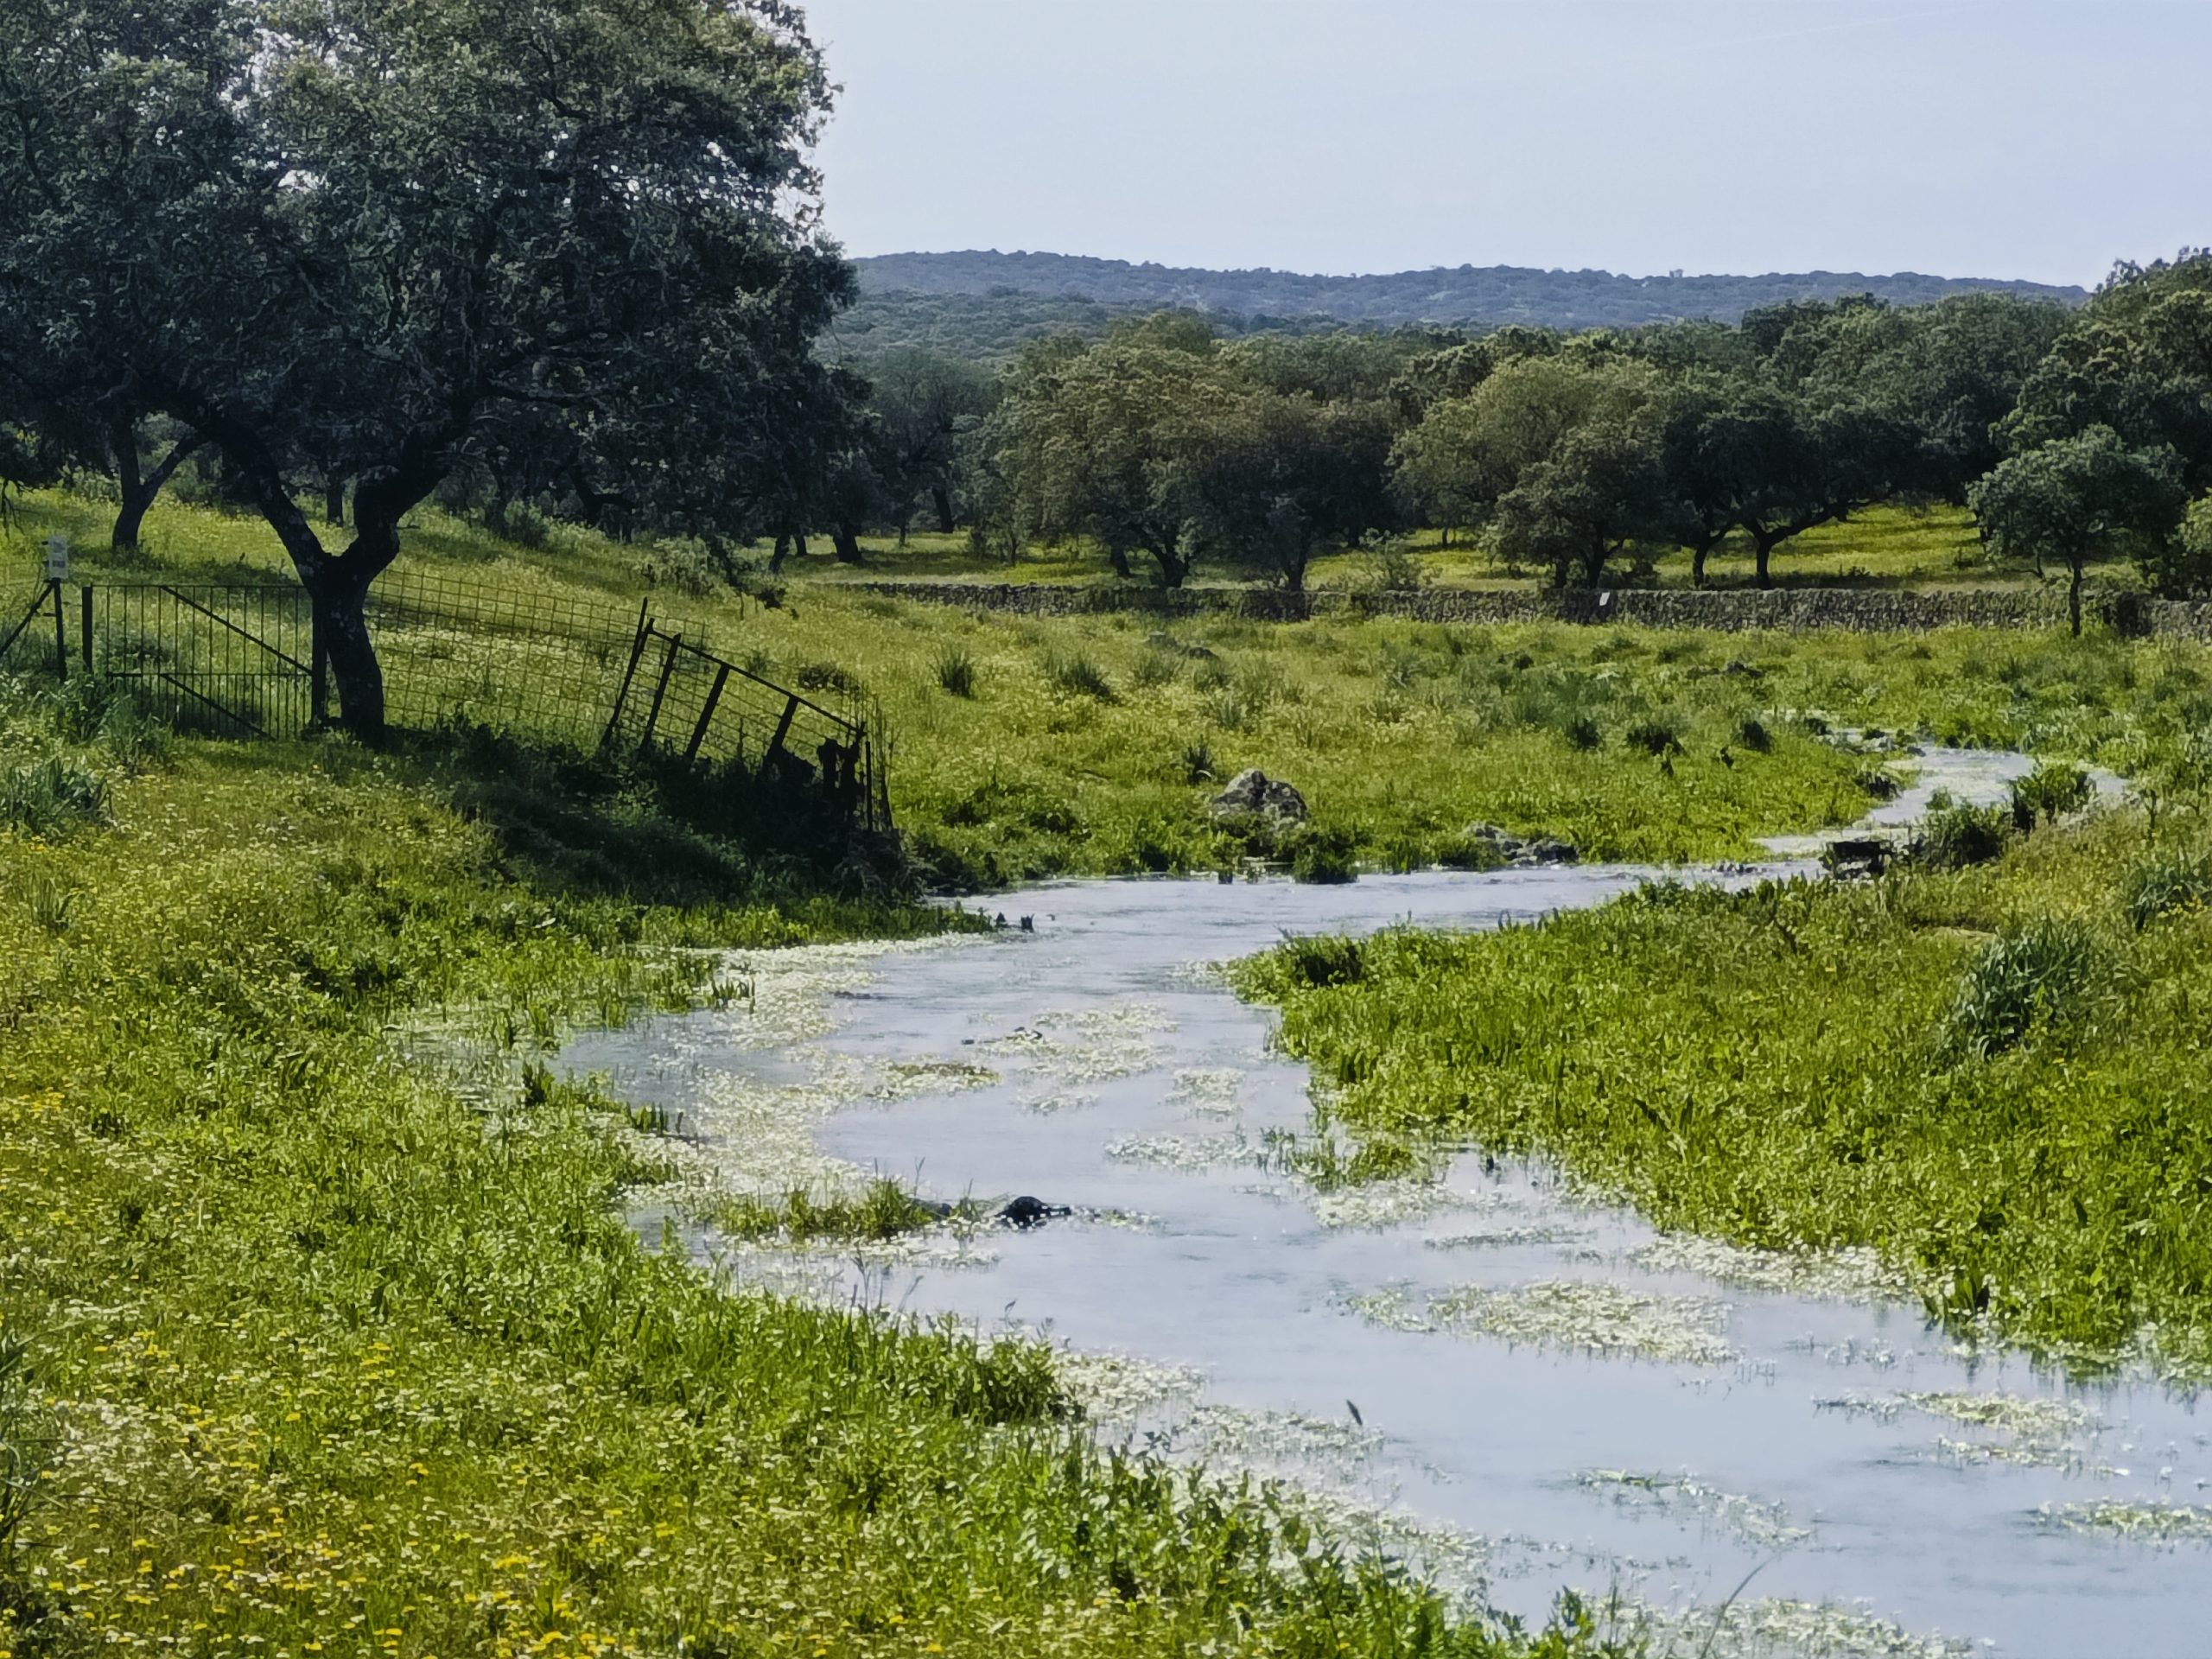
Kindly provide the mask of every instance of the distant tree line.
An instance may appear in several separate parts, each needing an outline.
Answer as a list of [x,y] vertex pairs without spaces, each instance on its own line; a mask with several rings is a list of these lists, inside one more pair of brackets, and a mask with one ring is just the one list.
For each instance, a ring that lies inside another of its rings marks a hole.
[[1542,570],[1560,585],[1600,583],[1680,548],[1701,582],[1710,554],[1732,536],[1749,543],[1760,583],[1795,537],[1879,503],[1972,506],[1994,553],[2067,572],[2078,619],[2083,567],[2097,558],[2134,557],[2158,592],[2202,594],[2212,582],[2205,546],[2212,509],[2189,506],[2212,489],[2212,255],[2191,251],[2170,263],[2120,266],[2083,308],[1990,292],[1903,307],[1866,296],[1760,308],[1735,325],[1705,322],[1575,332],[1508,327],[1476,338],[1436,329],[1218,339],[1202,318],[1172,313],[1117,326],[1099,340],[1059,336],[1030,345],[945,428],[954,495],[986,546],[1087,537],[1121,575],[1145,566],[1172,587],[1204,564],[1265,574],[1296,588],[1315,553],[1421,525],[1467,535],[1510,567]]
[[1676,321],[1737,321],[1753,309],[1867,293],[1897,305],[1921,304],[1969,292],[2005,292],[2076,304],[2087,296],[2077,288],[1984,279],[1954,279],[1910,272],[1888,275],[1821,271],[1740,275],[1625,276],[1605,271],[1469,265],[1363,276],[1328,276],[1268,270],[1214,270],[1046,253],[973,251],[885,255],[855,261],[868,307],[881,313],[926,308],[942,323],[958,315],[963,302],[1006,321],[1020,316],[1024,306],[1071,308],[1088,304],[1140,310],[1187,309],[1267,327],[1317,321],[1383,327],[1433,325],[1487,328],[1512,325],[1573,329],[1637,327]]

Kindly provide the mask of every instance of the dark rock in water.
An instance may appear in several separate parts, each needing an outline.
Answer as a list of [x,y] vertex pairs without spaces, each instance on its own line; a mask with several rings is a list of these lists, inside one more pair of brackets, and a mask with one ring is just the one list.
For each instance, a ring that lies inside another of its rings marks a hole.
[[1216,815],[1255,814],[1283,822],[1303,823],[1309,817],[1308,808],[1301,792],[1285,780],[1271,779],[1255,767],[1237,773],[1224,791],[1212,800],[1211,807]]
[[1554,838],[1542,838],[1522,845],[1512,861],[1517,865],[1543,866],[1575,863],[1579,856],[1577,849],[1567,842]]
[[1071,1212],[1069,1206],[1046,1204],[1033,1196],[1022,1195],[1013,1199],[1001,1208],[995,1218],[1004,1224],[1020,1230],[1027,1230],[1040,1226],[1048,1220],[1066,1217]]
[[1888,842],[1878,836],[1838,838],[1827,843],[1822,854],[1823,861],[1830,871],[1838,874],[1879,874],[1886,867],[1894,851]]

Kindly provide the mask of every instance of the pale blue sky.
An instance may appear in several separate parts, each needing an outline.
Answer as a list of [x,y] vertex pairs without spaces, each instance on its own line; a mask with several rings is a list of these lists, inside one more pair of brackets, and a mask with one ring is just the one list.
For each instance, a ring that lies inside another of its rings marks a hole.
[[967,248],[1030,249],[1192,264],[1351,273],[1471,263],[1602,268],[1629,272],[1898,270],[2093,283],[2118,256],[2148,257],[2212,238],[2212,0],[807,0],[811,29],[845,92],[821,150],[830,226],[855,254]]

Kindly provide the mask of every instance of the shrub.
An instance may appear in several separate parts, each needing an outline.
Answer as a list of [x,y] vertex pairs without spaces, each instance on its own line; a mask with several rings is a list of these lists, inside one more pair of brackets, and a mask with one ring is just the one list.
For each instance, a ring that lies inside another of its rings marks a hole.
[[2158,918],[2182,910],[2201,906],[2212,900],[2212,868],[2202,856],[2169,855],[2134,869],[2126,882],[2126,910],[2133,926],[2139,932]]
[[1770,752],[1773,747],[1773,738],[1767,726],[1755,715],[1745,715],[1737,726],[1737,741],[1745,749],[1763,754]]
[[956,646],[948,648],[937,658],[934,666],[935,676],[939,687],[950,695],[962,698],[972,698],[975,694],[976,671],[974,660],[965,650]]
[[1292,878],[1296,881],[1314,884],[1343,884],[1357,879],[1357,838],[1349,830],[1307,826],[1288,842]]
[[1373,592],[1389,593],[1417,591],[1427,584],[1428,574],[1414,554],[1406,538],[1372,532],[1362,541],[1366,557],[1363,586]]
[[2007,932],[1984,950],[1967,970],[1944,1026],[1945,1047],[1953,1053],[1989,1057],[2015,1046],[2037,1026],[2056,1024],[2073,1015],[2085,999],[2094,978],[2095,939],[2084,924],[2070,918],[2045,918]]
[[817,692],[829,691],[857,696],[864,690],[858,679],[839,664],[810,663],[800,665],[794,677],[798,687],[804,690]]
[[1208,743],[1202,738],[1185,746],[1181,757],[1181,766],[1186,782],[1194,785],[1211,780],[1216,776],[1214,759]]
[[1560,728],[1561,736],[1572,748],[1582,752],[1595,751],[1603,746],[1604,731],[1595,718],[1587,715],[1576,715],[1568,719]]
[[1179,677],[1181,669],[1181,658],[1158,649],[1148,648],[1141,655],[1133,675],[1134,681],[1140,688],[1149,689],[1170,683]]
[[1628,747],[1640,750],[1656,758],[1682,752],[1681,721],[1671,715],[1662,715],[1639,719],[1629,727],[1624,735]]
[[73,822],[105,817],[108,789],[105,779],[81,764],[59,756],[51,756],[42,761],[16,767],[0,778],[0,825],[10,826],[32,835],[50,835],[64,830]]
[[2039,818],[2047,825],[2070,813],[2088,805],[2093,792],[2088,776],[2079,766],[2046,762],[2010,785],[2011,808],[2015,826],[2024,833],[2031,830]]
[[1089,696],[1104,703],[1117,701],[1112,685],[1098,665],[1085,655],[1052,652],[1046,657],[1045,670],[1047,679],[1058,690],[1075,695]]
[[706,543],[694,537],[674,537],[653,543],[646,550],[640,563],[640,573],[649,587],[671,588],[688,597],[697,599],[711,596],[730,584],[734,567],[717,557]]
[[1289,986],[1315,988],[1358,982],[1363,976],[1365,965],[1362,942],[1338,936],[1288,938],[1275,953],[1272,962]]
[[1914,860],[1936,868],[1954,869],[1990,861],[2003,855],[2012,827],[2006,810],[1999,806],[1979,807],[1952,802],[1936,806],[1923,821],[1910,849]]
[[41,874],[29,880],[26,892],[32,920],[42,931],[56,936],[67,931],[70,925],[75,894],[50,875]]

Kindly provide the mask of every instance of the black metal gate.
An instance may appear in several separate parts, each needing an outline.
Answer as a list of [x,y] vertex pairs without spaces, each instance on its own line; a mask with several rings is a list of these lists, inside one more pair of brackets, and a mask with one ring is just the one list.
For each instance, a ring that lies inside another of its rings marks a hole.
[[311,725],[315,714],[310,611],[302,590],[279,584],[69,583],[54,580],[45,583],[0,640],[0,661],[50,671],[65,683],[74,669],[128,683],[141,704],[183,727],[223,735],[296,736]]
[[303,590],[291,585],[139,584],[98,583],[80,587],[83,666],[130,684],[139,701],[181,725],[224,735],[298,736],[310,728],[318,715],[311,607]]

